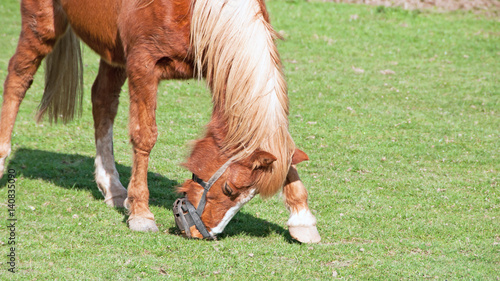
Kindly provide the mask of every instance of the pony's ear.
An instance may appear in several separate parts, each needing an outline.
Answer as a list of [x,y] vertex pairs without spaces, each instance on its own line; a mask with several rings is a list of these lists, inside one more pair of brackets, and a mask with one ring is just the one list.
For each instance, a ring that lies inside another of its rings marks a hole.
[[304,152],[296,148],[292,157],[292,165],[295,165],[304,161],[310,160],[309,159],[308,155]]
[[273,162],[277,160],[275,156],[270,153],[263,151],[256,151],[251,157],[252,168],[254,169],[265,168],[269,167]]

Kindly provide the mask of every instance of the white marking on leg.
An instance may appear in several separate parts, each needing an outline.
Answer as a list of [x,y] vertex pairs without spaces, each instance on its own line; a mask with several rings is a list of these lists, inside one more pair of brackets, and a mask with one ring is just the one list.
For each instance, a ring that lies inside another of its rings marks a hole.
[[229,209],[225,214],[221,222],[215,227],[211,229],[210,233],[211,235],[215,235],[221,233],[229,222],[234,216],[241,208],[242,206],[248,202],[254,197],[256,193],[256,189],[251,189],[248,194],[244,197],[234,206]]
[[11,147],[10,143],[8,143],[0,145],[0,154],[1,156],[3,151],[7,151],[7,152],[3,157],[5,158],[9,156],[11,152]]
[[106,171],[104,162],[102,159],[101,155],[97,155],[95,159],[95,178],[101,192],[105,197],[108,195],[111,184],[112,179],[112,175],[111,175]]
[[2,177],[4,169],[6,157],[2,158],[0,158],[0,178]]
[[0,178],[1,177],[3,173],[5,166],[4,167],[6,158],[10,155],[11,151],[11,147],[10,144],[2,144],[4,145],[0,145],[0,155],[2,155],[1,152],[2,151],[7,151],[7,153],[3,156],[0,156]]
[[[99,189],[105,198],[105,202],[109,205],[116,206],[122,206],[127,193],[127,192],[119,180],[119,175],[115,167],[112,144],[112,137],[113,133],[111,125],[107,134],[96,140],[96,147],[95,170],[95,178]],[[115,200],[112,199],[118,197],[120,197]]]
[[291,212],[289,219],[287,223],[288,226],[312,226],[316,225],[316,218],[312,214],[309,209],[303,209],[296,213]]

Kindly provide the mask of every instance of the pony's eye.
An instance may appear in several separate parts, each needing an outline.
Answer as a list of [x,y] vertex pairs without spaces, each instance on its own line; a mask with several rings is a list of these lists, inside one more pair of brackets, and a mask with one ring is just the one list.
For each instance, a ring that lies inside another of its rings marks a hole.
[[223,193],[227,196],[232,196],[234,192],[232,188],[231,188],[227,182],[223,185],[222,189]]

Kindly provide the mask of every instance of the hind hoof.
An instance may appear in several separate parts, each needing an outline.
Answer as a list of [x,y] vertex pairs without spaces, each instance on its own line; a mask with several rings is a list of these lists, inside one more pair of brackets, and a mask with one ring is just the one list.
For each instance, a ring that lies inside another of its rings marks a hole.
[[132,231],[151,232],[156,232],[159,230],[155,223],[155,221],[153,220],[148,219],[140,217],[135,217],[133,218],[129,218],[127,222],[129,227]]

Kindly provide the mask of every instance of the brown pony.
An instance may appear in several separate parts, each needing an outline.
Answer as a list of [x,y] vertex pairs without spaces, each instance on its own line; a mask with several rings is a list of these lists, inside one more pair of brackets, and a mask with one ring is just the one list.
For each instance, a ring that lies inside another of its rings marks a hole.
[[[308,159],[307,155],[296,148],[288,131],[288,103],[287,90],[278,53],[275,44],[276,35],[269,23],[269,18],[263,0],[21,0],[22,29],[16,51],[9,64],[8,75],[5,82],[0,123],[0,176],[4,169],[5,160],[10,152],[12,131],[19,107],[41,62],[45,57],[47,65],[45,90],[37,117],[39,121],[45,115],[52,121],[70,121],[74,116],[79,103],[81,109],[82,69],[79,40],[83,41],[101,57],[99,72],[91,90],[96,143],[95,174],[96,182],[108,206],[126,206],[130,212],[128,223],[130,229],[138,231],[158,231],[148,203],[147,171],[150,153],[157,139],[157,129],[155,117],[158,82],[163,79],[187,79],[196,76],[205,78],[211,90],[213,99],[213,112],[204,137],[197,141],[185,165],[195,176],[185,182],[179,189],[194,208],[203,203],[200,218],[211,237],[220,233],[238,210],[256,194],[266,197],[273,195],[283,188],[285,203],[291,214],[288,223],[291,236],[302,242],[318,242],[320,238],[316,228],[316,222],[308,207],[306,190],[299,178],[295,165]],[[127,77],[130,93],[129,130],[133,151],[132,176],[127,190],[122,186],[114,163],[112,127],[117,111],[120,90]],[[183,230],[187,236],[197,238],[205,237],[194,224]],[[207,181],[212,181],[211,188],[204,188]],[[210,180],[216,172],[218,178]]]

